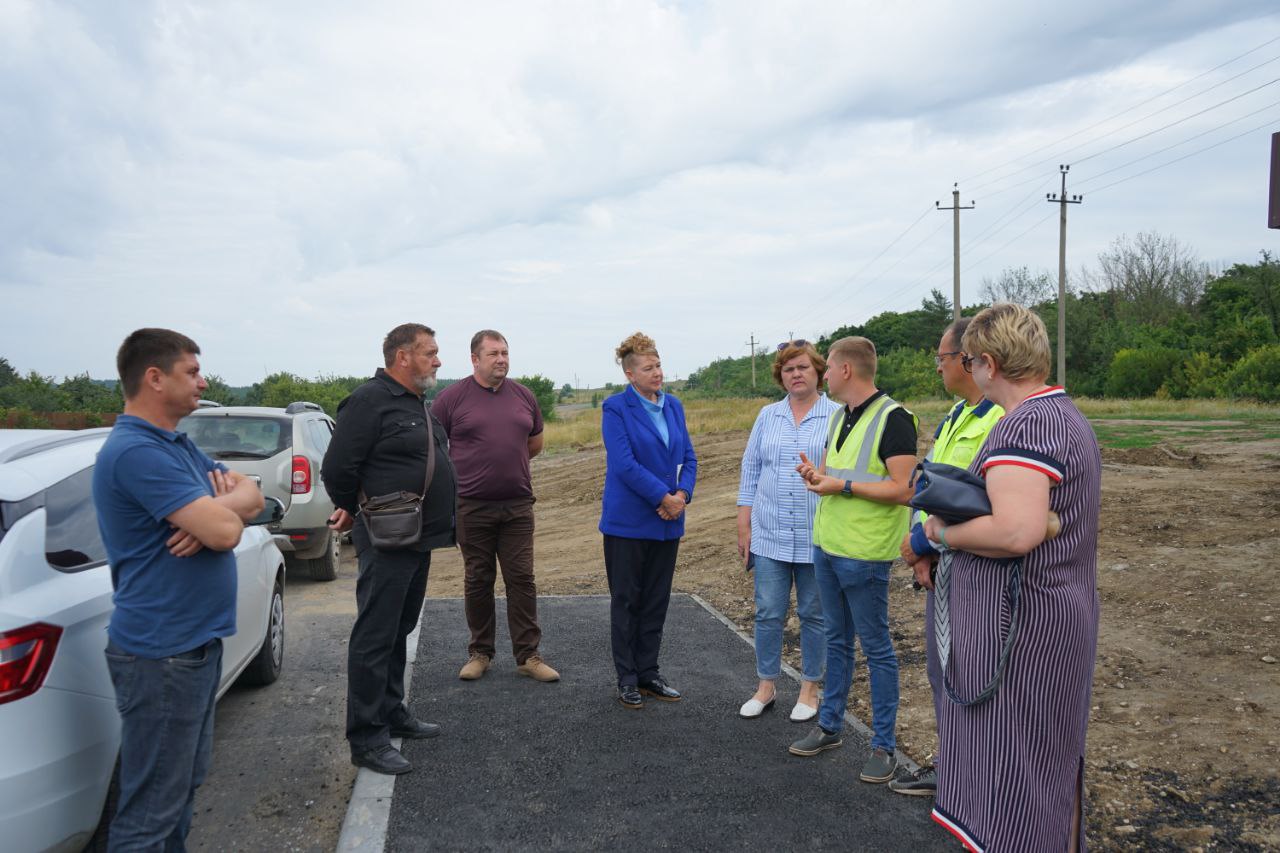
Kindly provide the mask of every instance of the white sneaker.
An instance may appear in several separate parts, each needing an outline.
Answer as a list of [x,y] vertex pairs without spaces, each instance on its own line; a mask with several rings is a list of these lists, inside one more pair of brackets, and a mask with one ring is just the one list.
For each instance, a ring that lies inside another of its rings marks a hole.
[[790,714],[790,720],[794,722],[807,722],[812,720],[818,715],[818,709],[797,701]]
[[739,716],[747,719],[758,718],[766,711],[773,707],[776,700],[776,696],[765,703],[758,701],[754,697],[742,705],[739,712]]

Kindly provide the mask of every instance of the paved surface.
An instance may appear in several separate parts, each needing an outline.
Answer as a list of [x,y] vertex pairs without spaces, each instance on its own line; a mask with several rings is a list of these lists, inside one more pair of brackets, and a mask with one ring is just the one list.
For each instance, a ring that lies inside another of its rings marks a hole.
[[663,674],[686,695],[681,703],[648,702],[641,712],[617,705],[609,646],[606,596],[542,597],[539,603],[546,659],[563,673],[559,684],[539,684],[515,674],[499,598],[499,658],[480,682],[460,682],[456,672],[465,658],[466,630],[459,600],[427,600],[410,703],[419,717],[442,724],[445,733],[437,740],[405,742],[405,753],[418,769],[396,780],[385,850],[596,850],[631,846],[687,849],[952,850],[956,847],[928,817],[931,799],[905,797],[856,780],[869,749],[863,736],[847,729],[844,746],[809,759],[789,755],[785,748],[807,730],[786,718],[799,686],[783,678],[777,707],[759,720],[740,720],[735,713],[755,682],[751,647],[690,597],[673,596],[664,639]]

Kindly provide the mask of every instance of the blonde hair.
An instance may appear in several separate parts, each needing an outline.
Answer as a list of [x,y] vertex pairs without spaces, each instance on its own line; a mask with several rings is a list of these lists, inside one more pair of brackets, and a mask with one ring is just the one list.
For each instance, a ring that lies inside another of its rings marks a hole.
[[830,345],[827,356],[827,361],[840,360],[852,366],[857,373],[865,380],[875,380],[878,363],[876,351],[873,342],[862,336],[849,336],[837,340]]
[[807,355],[819,378],[819,389],[822,384],[822,377],[827,365],[826,361],[811,343],[794,341],[786,344],[779,349],[775,357],[772,367],[772,373],[775,383],[782,387],[783,385],[781,375],[784,364],[801,355]]
[[963,334],[962,348],[971,358],[986,353],[993,357],[1006,377],[1014,381],[1026,379],[1043,380],[1049,376],[1052,358],[1048,333],[1040,317],[1025,307],[1012,303],[998,303],[977,313]]
[[658,355],[655,341],[643,333],[637,331],[622,341],[616,349],[615,354],[616,361],[622,366],[624,370],[630,369],[636,355]]

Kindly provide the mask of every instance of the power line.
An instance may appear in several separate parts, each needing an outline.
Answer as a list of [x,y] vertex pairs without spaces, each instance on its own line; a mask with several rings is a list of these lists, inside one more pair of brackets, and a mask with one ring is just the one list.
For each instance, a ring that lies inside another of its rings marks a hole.
[[[1126,141],[1086,156],[1075,158],[1076,163],[1084,162],[1181,123],[1239,99],[1280,81],[1279,77],[1266,83],[1167,124]],[[1092,142],[1098,142],[1105,138],[1149,119],[1172,107],[1181,105],[1229,81],[1224,81],[1218,84],[1127,124],[1103,134]],[[975,192],[1051,162],[1053,160],[1040,160],[973,188]],[[1079,150],[1090,142],[1067,149],[1065,153]],[[1261,65],[1269,64],[1280,58],[1276,57]],[[1256,70],[1260,65],[1248,70]]]
[[1151,152],[1120,165],[1095,174],[1081,182],[1082,185],[1092,182],[1103,176],[1137,164],[1224,128],[1259,114],[1280,105],[1280,101],[1276,101],[1259,109],[1213,127],[1168,146]]
[[1202,72],[1186,79],[1177,85],[1141,101],[1129,106],[1114,115],[1110,115],[1106,118],[1070,133],[1065,136],[1047,143],[1013,159],[1005,161],[981,172],[971,175],[967,178],[963,178],[963,182],[967,183],[997,170],[1016,163],[1042,151],[1050,149],[1055,146],[1079,136],[1105,124],[1130,113],[1134,110],[1158,100],[1165,96],[1177,91],[1181,88],[1197,81],[1203,77],[1207,77],[1214,72],[1243,59],[1250,54],[1255,54],[1268,45],[1273,45],[1280,40],[1280,35],[1267,40],[1261,44],[1233,57]]
[[1274,127],[1274,119],[1267,122],[1242,133],[1241,133],[1143,171],[1131,175],[1090,191],[1092,195],[1110,188],[1190,158],[1258,131]]
[[1055,214],[1051,213],[1039,220],[1038,220],[1025,230],[980,260],[973,263],[967,269],[972,269],[984,263],[991,258],[1001,253],[1007,248],[1023,238],[1037,227],[1052,218]]

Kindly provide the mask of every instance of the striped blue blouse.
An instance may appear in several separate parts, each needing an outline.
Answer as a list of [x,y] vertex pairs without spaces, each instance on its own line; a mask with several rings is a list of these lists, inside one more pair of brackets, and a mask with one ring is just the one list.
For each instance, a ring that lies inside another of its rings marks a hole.
[[829,418],[841,406],[823,394],[796,427],[787,398],[762,408],[755,422],[743,457],[737,506],[751,506],[751,552],[778,561],[800,563],[812,563],[812,521],[819,497],[807,489],[795,468],[803,451],[814,464],[819,464],[824,448]]

